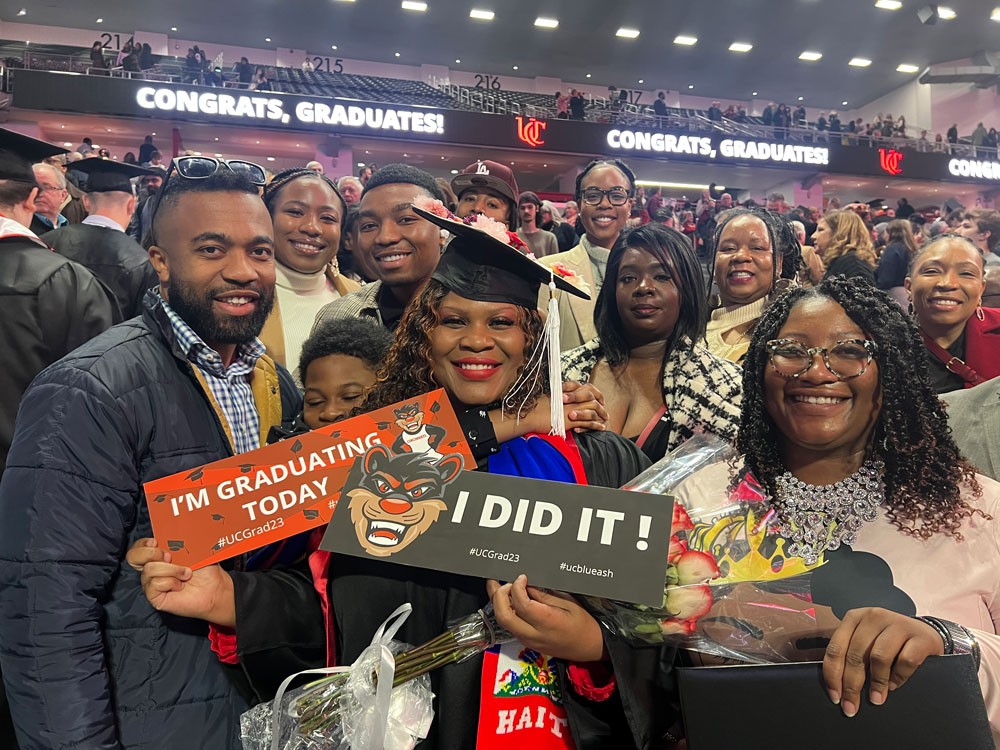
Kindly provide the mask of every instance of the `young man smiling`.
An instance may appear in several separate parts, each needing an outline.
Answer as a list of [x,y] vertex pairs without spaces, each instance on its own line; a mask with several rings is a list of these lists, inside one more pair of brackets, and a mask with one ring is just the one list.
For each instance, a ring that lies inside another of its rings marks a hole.
[[211,649],[205,623],[158,613],[145,600],[137,573],[124,565],[124,553],[135,538],[153,536],[142,484],[261,446],[270,427],[295,416],[301,402],[289,374],[271,363],[257,337],[273,301],[275,277],[271,220],[250,178],[215,160],[200,160],[205,171],[188,180],[183,167],[165,187],[151,227],[149,255],[161,285],[146,294],[142,315],[110,329],[45,371],[26,392],[0,492],[0,608],[24,615],[0,618],[0,656],[9,686],[12,712],[22,748],[82,747],[121,748],[184,746],[238,750],[240,714],[247,706]]
[[411,166],[403,164],[391,164],[377,170],[368,181],[360,201],[357,222],[358,252],[367,258],[366,265],[374,270],[378,280],[325,306],[316,316],[312,332],[329,320],[359,317],[371,318],[392,331],[396,329],[407,305],[436,268],[444,242],[441,230],[412,211],[413,202],[422,196],[443,201],[444,196],[431,175]]

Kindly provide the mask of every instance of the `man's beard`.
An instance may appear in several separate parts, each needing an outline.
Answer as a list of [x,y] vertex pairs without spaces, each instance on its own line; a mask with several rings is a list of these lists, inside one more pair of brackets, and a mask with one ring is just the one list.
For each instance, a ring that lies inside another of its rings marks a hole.
[[[181,282],[173,281],[168,288],[170,306],[206,344],[239,344],[249,342],[258,336],[273,307],[274,301],[274,288],[265,288],[259,285],[239,286],[212,289],[200,296],[191,286]],[[245,316],[217,316],[213,311],[213,302],[218,295],[240,291],[251,291],[259,294],[254,312]]]

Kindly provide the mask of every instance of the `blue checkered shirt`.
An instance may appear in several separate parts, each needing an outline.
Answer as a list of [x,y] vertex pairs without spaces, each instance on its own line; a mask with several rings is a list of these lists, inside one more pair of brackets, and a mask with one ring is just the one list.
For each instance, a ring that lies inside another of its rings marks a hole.
[[237,455],[260,447],[260,419],[250,382],[256,362],[265,352],[265,346],[257,339],[238,345],[234,359],[228,368],[224,367],[221,356],[206,344],[174,310],[164,299],[162,303],[177,341],[187,360],[200,371],[208,385],[228,424]]

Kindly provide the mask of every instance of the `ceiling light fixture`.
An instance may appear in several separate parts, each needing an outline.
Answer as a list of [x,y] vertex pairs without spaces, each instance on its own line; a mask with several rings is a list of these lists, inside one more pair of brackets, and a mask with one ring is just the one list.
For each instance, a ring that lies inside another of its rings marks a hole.
[[27,12],[25,8],[22,8],[17,12],[17,16],[22,16],[26,15],[26,11]]
[[331,49],[333,50],[337,50],[338,48],[338,46],[336,45],[331,45]]
[[823,57],[822,53],[807,50],[802,52],[799,56],[799,60],[810,61],[818,61]]
[[638,83],[641,84],[645,83],[644,82],[644,79],[638,79]]
[[511,67],[513,68],[512,69],[516,71],[519,70],[519,66],[515,65]]
[[868,67],[873,63],[870,59],[855,57],[850,60],[848,64],[854,67]]
[[[992,12],[990,17],[991,21],[1000,22],[1000,7],[996,7]],[[24,11],[22,10],[18,15],[22,15]]]
[[758,92],[757,91],[753,91],[751,95],[755,97],[758,96]]
[[877,0],[875,3],[875,7],[886,10],[894,11],[898,10],[902,7],[902,3],[898,0]]
[[848,105],[848,101],[842,101],[842,106],[846,106]]
[[269,156],[265,158],[267,158],[267,161],[271,162],[275,161],[275,157],[271,156]]
[[459,171],[458,169],[453,169],[449,171],[452,173],[450,174],[456,175],[460,172]]
[[481,20],[490,21],[494,20],[495,14],[493,10],[486,10],[472,9],[470,12],[470,18]]
[[270,37],[266,37],[268,38],[265,38],[265,42],[271,42],[271,38]]
[[638,37],[640,33],[639,30],[625,27],[621,27],[616,31],[616,36],[624,38],[634,39]]
[[692,46],[696,44],[698,40],[697,37],[690,36],[684,35],[677,35],[673,41],[675,45],[676,44],[686,46]]
[[897,66],[896,71],[907,74],[911,74],[919,72],[919,67],[915,65],[909,64],[901,64]]
[[687,88],[690,90],[695,88],[694,84],[689,84]]
[[748,52],[752,49],[753,45],[748,43],[738,42],[734,42],[728,47],[729,51],[733,52],[744,53]]
[[461,59],[456,59],[455,62],[457,64],[461,64]]
[[798,96],[796,100],[800,102],[804,100],[804,97],[802,96]]
[[586,78],[590,79],[593,76],[589,73],[587,73],[586,76]]
[[171,27],[171,31],[174,32],[178,31],[177,27]]
[[534,23],[535,27],[550,28],[554,29],[558,27],[559,23],[557,19],[542,17],[537,17]]
[[101,24],[103,23],[104,19],[102,18],[97,18],[96,21],[96,23]]
[[394,56],[397,58],[401,57],[401,53],[395,51]]
[[938,6],[938,15],[940,19],[945,20],[953,20],[956,16],[956,12],[952,8],[945,6]]
[[414,0],[402,0],[401,5],[402,9],[413,11],[424,12],[427,10],[427,5],[425,2],[421,2]]

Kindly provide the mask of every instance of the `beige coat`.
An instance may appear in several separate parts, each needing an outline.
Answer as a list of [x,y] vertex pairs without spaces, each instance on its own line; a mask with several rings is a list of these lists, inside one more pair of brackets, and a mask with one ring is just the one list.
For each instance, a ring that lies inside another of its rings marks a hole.
[[[567,351],[590,341],[597,336],[594,320],[594,311],[597,289],[589,256],[583,246],[579,244],[566,252],[559,253],[539,259],[542,264],[550,267],[558,262],[575,273],[586,283],[591,299],[587,300],[564,292],[556,292],[559,303],[559,311],[561,323],[560,345],[562,351]],[[549,289],[543,286],[540,292],[539,307],[543,311],[547,309],[549,298]]]

